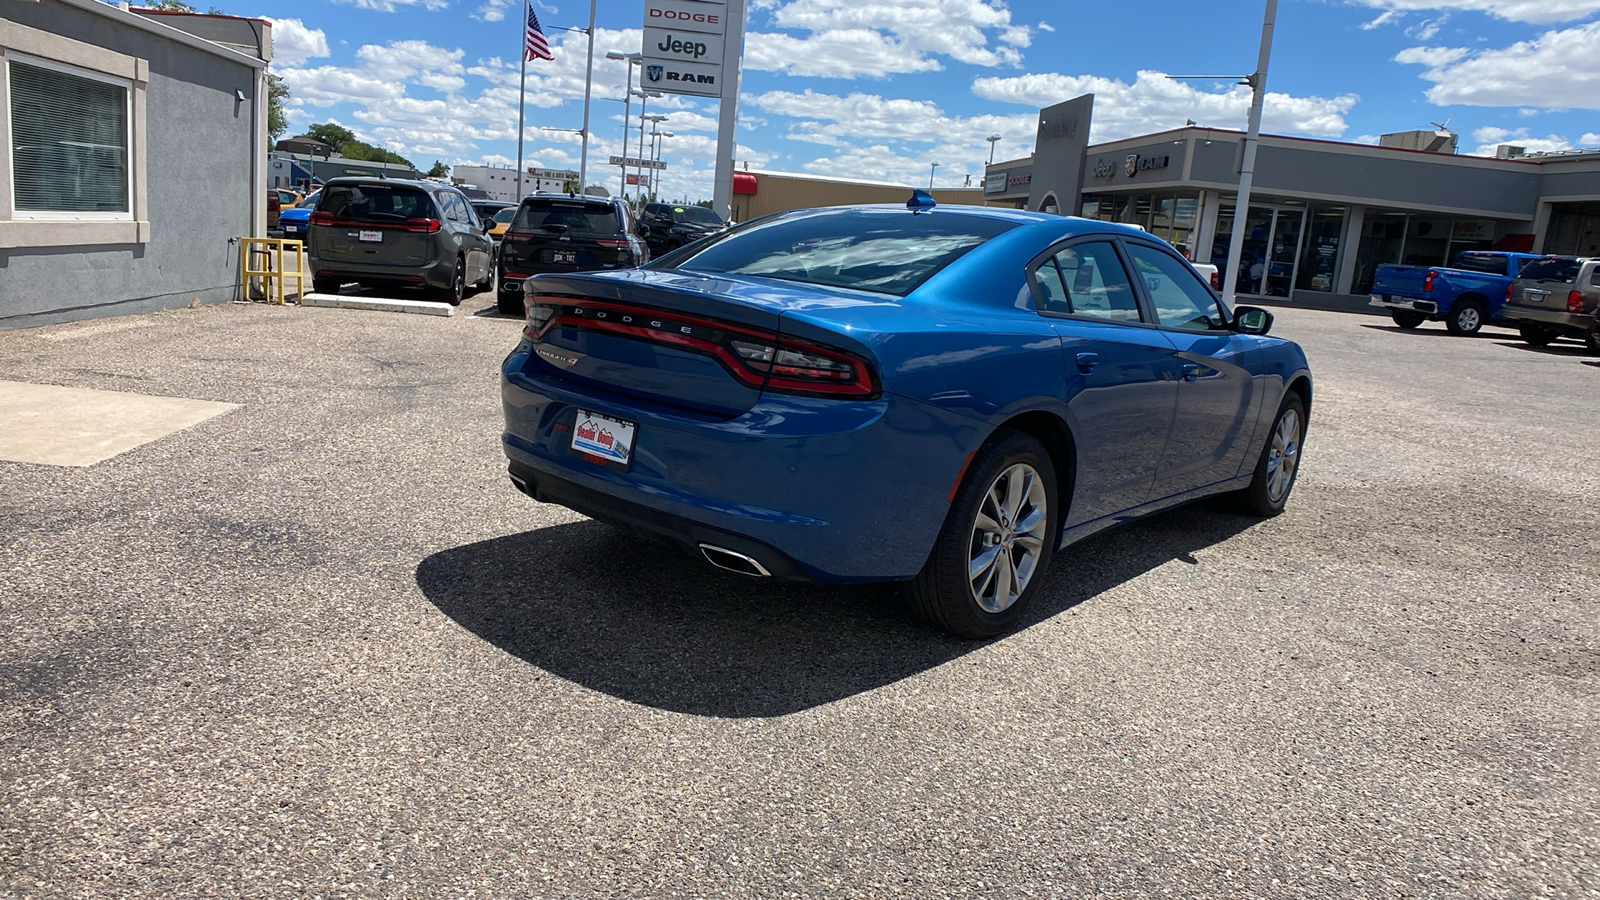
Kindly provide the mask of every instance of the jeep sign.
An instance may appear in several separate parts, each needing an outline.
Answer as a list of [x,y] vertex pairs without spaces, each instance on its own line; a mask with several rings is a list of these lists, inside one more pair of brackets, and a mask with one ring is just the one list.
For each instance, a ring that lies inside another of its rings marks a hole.
[[643,50],[646,55],[655,59],[666,59],[714,64],[718,64],[722,59],[724,44],[723,36],[703,33],[687,32],[678,29],[647,26],[644,30]]

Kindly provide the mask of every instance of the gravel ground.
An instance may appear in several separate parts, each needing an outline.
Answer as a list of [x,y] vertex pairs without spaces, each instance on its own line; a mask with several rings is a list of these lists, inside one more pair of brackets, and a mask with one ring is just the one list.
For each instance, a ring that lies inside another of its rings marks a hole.
[[1263,523],[1205,503],[1095,538],[1057,557],[1028,628],[988,645],[949,640],[910,620],[893,590],[796,588],[741,580],[515,493],[503,473],[496,368],[518,325],[489,315],[446,319],[341,310],[231,305],[0,333],[0,378],[230,402],[243,408],[84,470],[0,463],[0,897],[28,897],[1560,897],[1600,897],[1600,367],[1574,343],[1531,352],[1505,332],[1451,339],[1437,325],[1406,334],[1375,318],[1283,309],[1275,332],[1304,342],[1319,380],[1303,474],[1287,514]]

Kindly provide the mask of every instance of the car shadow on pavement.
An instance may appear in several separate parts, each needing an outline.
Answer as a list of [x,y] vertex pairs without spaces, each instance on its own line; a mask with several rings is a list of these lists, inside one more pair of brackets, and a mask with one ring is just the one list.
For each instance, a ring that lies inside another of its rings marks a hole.
[[1544,346],[1532,346],[1520,341],[1502,341],[1501,346],[1517,349],[1529,352],[1562,357],[1588,357],[1592,355],[1585,345],[1580,342],[1569,343],[1557,342]]
[[1364,323],[1359,327],[1399,334],[1405,334],[1426,337],[1449,337],[1459,339],[1480,339],[1505,338],[1504,333],[1492,333],[1485,330],[1481,330],[1470,335],[1454,335],[1441,324],[1435,322],[1435,328],[1421,327],[1409,329],[1404,329],[1394,325],[1387,325]]
[[[668,711],[716,717],[776,717],[832,702],[918,674],[984,646],[942,634],[917,620],[896,585],[823,586],[761,581],[719,571],[681,551],[643,541],[591,520],[511,535],[449,549],[423,559],[415,573],[425,597],[461,626],[514,656],[558,676],[627,701]],[[1258,521],[1211,502],[1181,509],[1092,538],[1057,555],[1023,627],[1045,620],[1170,561],[1194,562],[1193,553],[1239,533]]]

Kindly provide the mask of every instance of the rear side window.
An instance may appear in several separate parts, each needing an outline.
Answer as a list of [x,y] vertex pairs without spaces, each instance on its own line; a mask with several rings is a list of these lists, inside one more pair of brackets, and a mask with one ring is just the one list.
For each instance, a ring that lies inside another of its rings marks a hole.
[[1574,283],[1582,264],[1576,259],[1541,259],[1530,264],[1522,270],[1520,277],[1524,279],[1570,283]]
[[373,223],[401,222],[411,219],[440,218],[433,202],[423,190],[400,186],[373,184],[337,185],[323,189],[324,195],[318,206],[318,211],[331,214],[335,219]]
[[904,297],[950,263],[990,239],[1016,226],[1012,223],[984,216],[936,212],[920,215],[891,209],[838,211],[778,216],[733,232],[688,257],[677,260],[675,268],[704,272],[748,275],[845,288]]
[[1138,323],[1141,319],[1137,301],[1123,266],[1112,244],[1103,240],[1073,245],[1057,253],[1050,262],[1059,270],[1071,314],[1125,324]]
[[499,211],[494,215],[493,220],[498,223],[505,224],[510,223],[518,213],[518,209],[514,207],[509,207]]
[[1492,274],[1504,274],[1506,270],[1506,259],[1502,255],[1467,253],[1457,257],[1456,268],[1464,270]]
[[614,207],[574,203],[530,202],[522,205],[518,208],[511,228],[521,231],[547,230],[554,232],[573,234],[598,234],[611,235],[624,230]]

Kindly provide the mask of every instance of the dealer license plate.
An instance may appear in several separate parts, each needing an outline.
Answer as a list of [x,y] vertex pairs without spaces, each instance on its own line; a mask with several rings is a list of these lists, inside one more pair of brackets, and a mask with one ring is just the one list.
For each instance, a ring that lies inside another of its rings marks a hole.
[[637,427],[635,423],[578,409],[575,416],[571,446],[573,450],[600,458],[606,461],[625,465],[629,461]]
[[359,242],[382,242],[382,232],[378,230],[363,230],[358,233]]
[[576,251],[566,250],[552,250],[548,251],[551,257],[551,261],[555,263],[576,263]]

